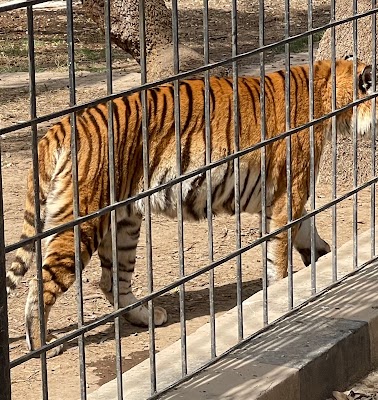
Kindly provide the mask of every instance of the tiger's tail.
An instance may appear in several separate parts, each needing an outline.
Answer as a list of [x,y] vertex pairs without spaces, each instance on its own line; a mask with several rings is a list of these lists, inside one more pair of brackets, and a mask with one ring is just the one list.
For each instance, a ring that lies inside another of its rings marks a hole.
[[[59,156],[62,140],[61,131],[60,133],[56,126],[49,130],[45,137],[38,144],[39,187],[40,217],[41,224],[40,229],[43,231],[45,220],[45,210],[47,195],[49,193],[53,175]],[[35,241],[26,243],[17,249],[14,259],[6,275],[6,286],[8,294],[12,292],[17,286],[29,269],[33,262],[35,250]],[[30,168],[27,179],[27,187],[26,200],[22,232],[20,236],[20,242],[31,238],[36,235],[35,222],[35,198],[33,168]]]

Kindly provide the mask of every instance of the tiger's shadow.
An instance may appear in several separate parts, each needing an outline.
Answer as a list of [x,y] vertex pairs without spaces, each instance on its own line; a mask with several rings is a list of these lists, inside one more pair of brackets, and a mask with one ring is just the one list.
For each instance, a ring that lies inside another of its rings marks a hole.
[[[186,321],[205,316],[210,314],[209,307],[210,307],[209,292],[209,288],[203,288],[199,290],[185,290],[185,317]],[[236,283],[232,283],[214,287],[214,295],[215,313],[226,312],[236,306],[237,298],[237,287]],[[162,329],[180,322],[180,306],[179,291],[165,294],[159,297],[153,304],[166,308],[168,315],[168,321],[161,327],[155,329]],[[114,323],[108,323],[106,328],[94,333],[88,332],[85,336],[85,344],[98,344],[115,339]],[[262,282],[260,278],[255,280],[245,281],[242,285],[242,299],[243,301],[262,289]],[[123,318],[121,318],[121,337],[126,337],[143,332],[147,331],[149,327],[141,327],[130,324]],[[78,328],[76,324],[71,324],[61,329],[50,330],[50,332],[59,337]],[[64,349],[66,350],[77,347],[78,343],[77,339],[73,339],[65,344]],[[88,320],[87,324],[96,320]]]

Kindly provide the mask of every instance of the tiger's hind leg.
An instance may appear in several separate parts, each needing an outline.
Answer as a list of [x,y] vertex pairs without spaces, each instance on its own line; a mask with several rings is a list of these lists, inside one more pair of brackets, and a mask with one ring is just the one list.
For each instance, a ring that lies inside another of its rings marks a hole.
[[[44,316],[46,329],[49,314],[58,297],[68,290],[75,280],[75,265],[74,232],[70,230],[53,235],[47,243],[42,269],[43,287]],[[34,350],[41,346],[40,333],[39,302],[37,277],[29,282],[29,289],[25,312],[26,339],[29,350]],[[94,250],[93,238],[95,237],[95,233],[92,229],[90,224],[86,223],[81,226],[81,255],[82,267],[87,265]],[[59,354],[63,349],[63,345],[59,345],[46,353],[49,358]],[[46,335],[46,342],[49,343],[57,339],[52,335]]]
[[[294,246],[296,250],[300,253],[303,263],[307,266],[311,264],[311,219],[307,219],[302,221],[299,227],[299,229],[294,241]],[[331,251],[329,244],[319,236],[316,226],[315,227],[315,262],[321,257]],[[305,208],[302,214],[303,216],[307,215]]]
[[[138,301],[132,292],[131,284],[136,260],[136,250],[139,237],[142,218],[138,215],[122,216],[122,220],[117,218],[117,248],[118,266],[119,288],[119,307],[125,307]],[[100,287],[111,304],[114,305],[112,266],[112,256],[111,233],[110,229],[101,242],[98,251],[102,269],[102,274],[100,283]],[[144,304],[133,309],[125,314],[125,318],[132,324],[142,326],[148,326],[148,310]],[[156,325],[163,325],[167,320],[167,314],[164,308],[156,306],[154,308],[154,317]]]

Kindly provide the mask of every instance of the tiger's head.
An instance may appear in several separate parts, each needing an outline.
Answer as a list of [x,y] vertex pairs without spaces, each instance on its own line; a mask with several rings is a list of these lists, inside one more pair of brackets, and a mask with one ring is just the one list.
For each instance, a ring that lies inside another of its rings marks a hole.
[[[359,100],[374,93],[375,89],[373,85],[372,66],[363,63],[357,60],[357,75],[355,75],[353,59],[348,55],[344,60],[338,60],[335,65],[336,69],[336,108],[342,108],[347,106],[352,103],[354,99]],[[341,114],[337,115],[337,120],[338,132],[350,136],[356,124],[358,137],[367,138],[371,136],[372,123],[376,123],[376,114],[372,118],[373,106],[373,101],[370,99],[360,103],[356,107],[357,113],[356,118],[353,114],[353,107],[351,107]],[[332,100],[332,78],[329,78],[327,87],[328,95]],[[356,97],[354,91],[357,90]]]

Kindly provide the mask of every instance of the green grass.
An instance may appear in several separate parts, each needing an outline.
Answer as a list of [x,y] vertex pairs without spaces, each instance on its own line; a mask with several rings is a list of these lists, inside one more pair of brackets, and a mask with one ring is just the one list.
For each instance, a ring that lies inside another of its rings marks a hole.
[[[64,38],[49,38],[46,40],[37,39],[34,44],[35,50],[35,63],[37,72],[56,69],[67,68],[68,61],[67,48],[67,44]],[[20,39],[16,41],[0,40],[0,73],[28,72],[28,44],[27,39]],[[81,44],[75,47],[75,67],[78,71],[83,70],[98,72],[102,72],[106,70],[105,59],[105,48],[89,48]],[[124,54],[121,50],[113,52],[120,57]]]
[[[293,53],[297,53],[306,52],[308,49],[308,37],[302,37],[302,38],[295,40],[294,41],[290,43],[290,52]],[[321,39],[325,31],[321,31],[314,34],[313,35],[313,41],[314,43],[318,43]],[[277,54],[284,53],[285,51],[285,45],[280,45],[274,48],[274,53]]]

